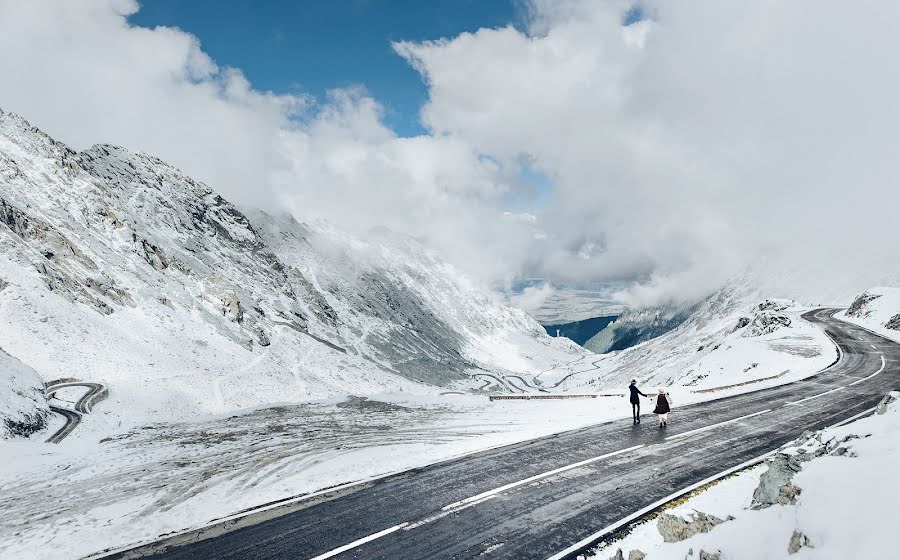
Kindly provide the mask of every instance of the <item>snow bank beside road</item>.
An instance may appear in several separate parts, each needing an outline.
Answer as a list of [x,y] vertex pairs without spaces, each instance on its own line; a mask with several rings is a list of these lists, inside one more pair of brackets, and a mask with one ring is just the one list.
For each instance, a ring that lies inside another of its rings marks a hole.
[[[765,466],[758,467],[726,480],[678,506],[677,511],[696,510],[724,519],[735,517],[705,532],[677,542],[665,543],[655,519],[637,526],[628,535],[593,552],[590,558],[607,560],[620,548],[626,553],[636,548],[655,560],[696,560],[704,550],[710,558],[741,560],[800,558],[823,560],[843,560],[847,558],[891,558],[896,556],[892,536],[895,530],[896,467],[900,462],[900,402],[893,402],[882,407],[883,412],[847,425],[810,434],[782,449],[773,469],[788,463],[800,469],[789,481],[793,488],[779,493],[780,502],[770,506],[753,502],[754,490],[761,480],[770,477]],[[900,393],[892,393],[892,398],[900,397]]]

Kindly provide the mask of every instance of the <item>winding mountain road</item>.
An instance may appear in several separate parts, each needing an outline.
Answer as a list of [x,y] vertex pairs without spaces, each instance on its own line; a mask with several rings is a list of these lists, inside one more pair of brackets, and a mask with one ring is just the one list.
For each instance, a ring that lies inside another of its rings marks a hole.
[[837,362],[817,375],[793,383],[674,409],[668,429],[660,429],[648,415],[645,423],[633,426],[626,418],[484,452],[321,493],[304,500],[233,518],[149,545],[109,556],[115,558],[151,557],[161,559],[324,559],[331,558],[431,559],[477,557],[544,560],[570,558],[627,519],[729,469],[751,463],[806,431],[830,426],[868,413],[888,391],[899,387],[900,345],[863,329],[833,318],[834,310],[818,310],[803,317],[823,327],[840,348]]
[[59,380],[46,383],[45,393],[48,398],[53,398],[56,392],[62,389],[70,387],[84,387],[88,389],[74,404],[74,410],[58,406],[50,406],[51,411],[64,417],[66,423],[45,441],[49,443],[59,443],[66,437],[80,424],[82,415],[90,413],[94,405],[108,396],[108,390],[104,384],[74,380]]

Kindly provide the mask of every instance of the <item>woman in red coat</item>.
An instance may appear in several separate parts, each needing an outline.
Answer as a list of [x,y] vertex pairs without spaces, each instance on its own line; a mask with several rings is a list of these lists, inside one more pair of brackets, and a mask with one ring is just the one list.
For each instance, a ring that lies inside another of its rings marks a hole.
[[671,399],[668,393],[662,388],[660,388],[658,393],[656,406],[652,413],[658,414],[659,424],[660,427],[666,427],[668,415],[671,409]]

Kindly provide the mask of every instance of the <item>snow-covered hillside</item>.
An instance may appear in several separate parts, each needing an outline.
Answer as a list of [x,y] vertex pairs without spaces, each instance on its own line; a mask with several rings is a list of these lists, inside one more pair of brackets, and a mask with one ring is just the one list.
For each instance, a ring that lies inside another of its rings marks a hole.
[[900,341],[900,288],[888,287],[875,287],[859,295],[853,302],[847,310],[839,314],[838,317],[845,320],[867,328],[894,340]]
[[679,327],[663,335],[622,351],[596,356],[594,360],[561,366],[539,376],[542,383],[570,390],[590,388],[603,389],[626,387],[630,378],[637,378],[641,384],[652,386],[680,386],[694,390],[748,382],[781,383],[812,374],[830,364],[836,358],[836,349],[821,329],[803,320],[800,315],[809,308],[801,307],[790,301],[767,300],[747,281],[733,281],[713,295],[701,302]]
[[44,428],[47,424],[49,409],[43,390],[43,383],[34,371],[0,349],[0,439],[12,436],[27,436]]
[[105,382],[110,388],[106,422],[122,422],[124,413],[133,418],[212,413],[267,403],[389,391],[433,392],[448,387],[467,389],[479,386],[470,376],[475,372],[535,374],[553,363],[575,359],[584,351],[565,341],[553,340],[523,312],[506,307],[410,239],[380,231],[358,240],[322,223],[304,225],[287,218],[243,212],[209,188],[154,157],[111,146],[96,146],[77,154],[13,114],[0,112],[0,276],[6,286],[0,293],[0,344],[47,379],[66,376]]
[[686,321],[697,308],[696,304],[683,304],[631,310],[625,312],[606,328],[599,332],[583,345],[588,349],[597,353],[607,353],[613,351],[625,349],[667,333]]

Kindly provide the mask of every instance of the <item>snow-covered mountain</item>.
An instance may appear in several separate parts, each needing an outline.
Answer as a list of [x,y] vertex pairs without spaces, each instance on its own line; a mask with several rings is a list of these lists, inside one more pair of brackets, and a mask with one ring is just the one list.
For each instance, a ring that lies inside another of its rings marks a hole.
[[834,346],[821,329],[799,318],[805,308],[790,301],[766,300],[751,279],[743,278],[734,280],[695,306],[685,320],[668,332],[624,350],[596,356],[589,367],[582,367],[574,373],[564,367],[542,374],[541,381],[564,390],[625,388],[632,377],[649,386],[680,386],[695,389],[741,383],[769,378],[775,383],[811,374],[832,362],[835,356]]
[[0,283],[0,345],[47,379],[65,376],[106,382],[110,387],[110,405],[133,416],[221,411],[279,401],[321,398],[339,394],[472,388],[471,374],[478,371],[536,373],[550,364],[575,358],[583,351],[565,341],[552,339],[523,312],[505,306],[411,239],[380,230],[361,240],[324,223],[301,224],[288,217],[241,211],[210,188],[154,157],[100,144],[78,154],[13,114],[0,112]]
[[613,322],[586,342],[584,346],[593,352],[602,353],[625,349],[662,335],[672,330],[687,320],[698,307],[696,304],[684,304],[678,305],[672,304],[664,306],[626,311]]

